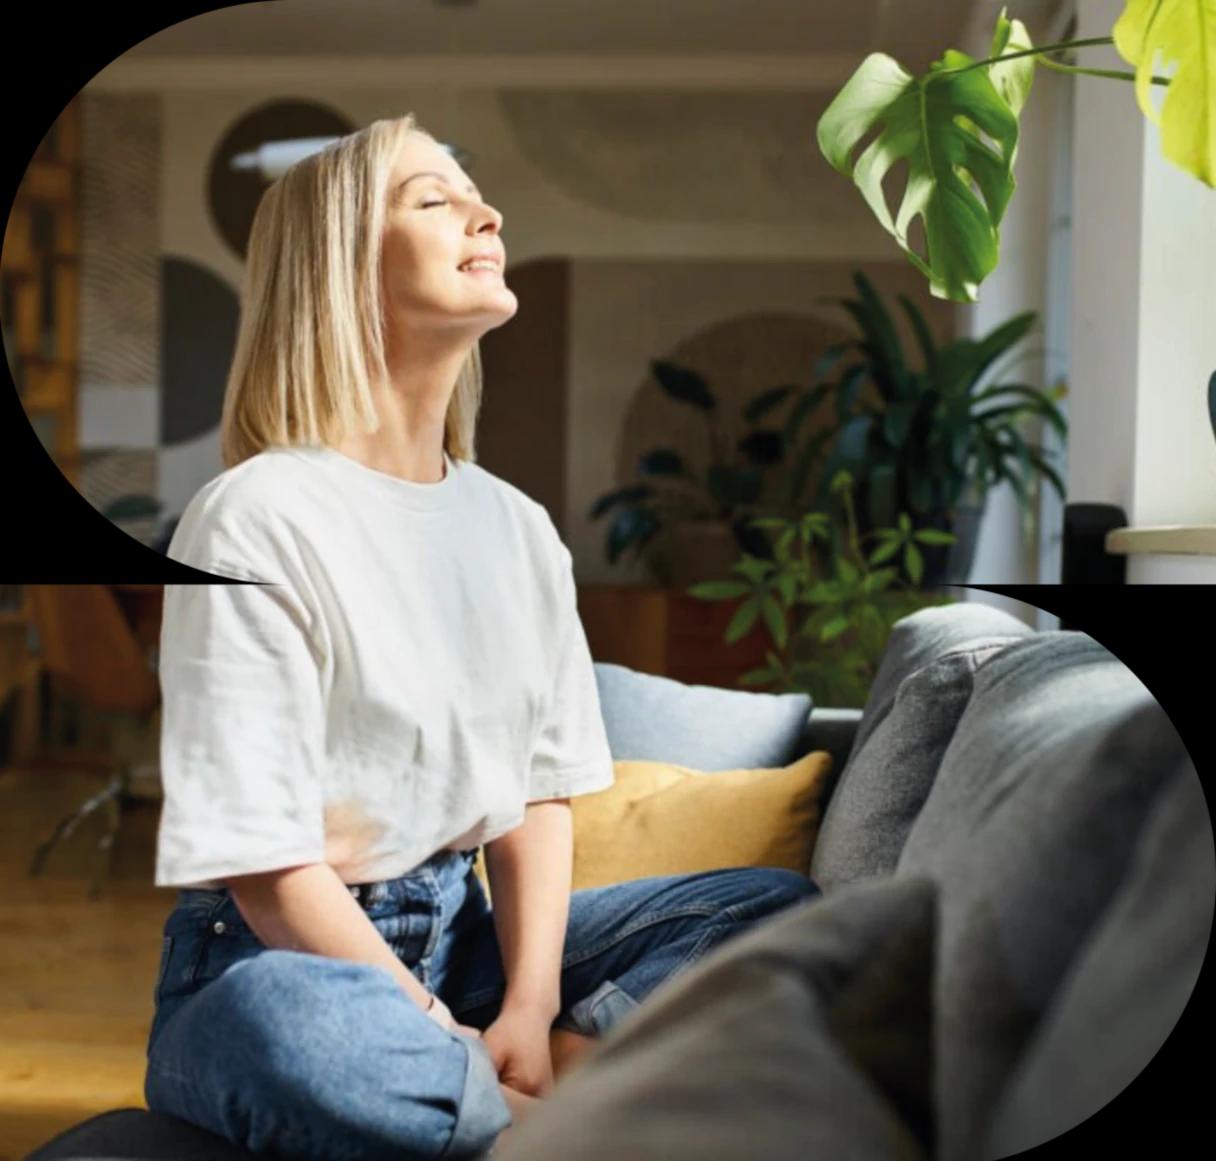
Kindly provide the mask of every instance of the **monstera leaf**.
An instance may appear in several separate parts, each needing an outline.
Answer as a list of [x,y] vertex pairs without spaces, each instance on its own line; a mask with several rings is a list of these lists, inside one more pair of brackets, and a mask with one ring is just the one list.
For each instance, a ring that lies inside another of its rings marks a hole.
[[[1161,129],[1163,154],[1169,161],[1216,188],[1216,0],[1129,0],[1113,31],[1115,46],[1122,57],[1136,67],[1135,96],[1144,115]],[[1151,100],[1150,89],[1157,54],[1167,63],[1177,63],[1177,69],[1170,81],[1160,113]]]
[[[1029,94],[1033,79],[1035,65],[1033,56],[1024,56],[1011,60],[996,60],[988,68],[990,79],[1015,116],[1019,116]],[[1033,49],[1028,32],[1021,21],[1007,19],[1006,9],[1002,8],[998,18],[990,53],[991,58],[1000,58],[1009,54]]]
[[[995,268],[999,254],[999,224],[1015,186],[1012,167],[1018,136],[1018,119],[992,81],[988,69],[961,52],[948,50],[923,77],[913,77],[892,58],[882,53],[870,53],[826,110],[816,127],[819,147],[831,165],[854,182],[883,226],[896,238],[912,263],[928,277],[934,297],[976,302],[978,284]],[[893,164],[908,161],[907,183],[896,219],[892,220],[881,184]],[[908,227],[918,214],[923,220],[926,253],[923,258],[908,245]],[[853,162],[853,149],[878,126],[878,134]]]

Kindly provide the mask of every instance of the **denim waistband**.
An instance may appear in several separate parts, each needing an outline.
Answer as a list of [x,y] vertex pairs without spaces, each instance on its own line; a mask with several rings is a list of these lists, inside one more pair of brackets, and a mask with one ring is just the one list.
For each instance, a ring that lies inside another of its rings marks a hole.
[[[379,904],[391,897],[404,899],[412,893],[430,894],[463,881],[476,861],[479,848],[453,850],[444,848],[433,854],[416,867],[400,876],[391,879],[345,885],[365,909]],[[227,887],[213,888],[181,888],[178,893],[178,906],[189,910],[209,912],[232,895]]]

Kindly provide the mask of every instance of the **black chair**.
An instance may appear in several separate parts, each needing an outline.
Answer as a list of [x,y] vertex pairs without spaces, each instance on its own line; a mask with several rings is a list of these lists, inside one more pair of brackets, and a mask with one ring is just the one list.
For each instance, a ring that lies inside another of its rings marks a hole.
[[27,1156],[26,1161],[256,1161],[266,1161],[276,1155],[267,1153],[255,1154],[231,1143],[217,1135],[174,1117],[142,1109],[126,1108],[105,1112],[69,1129]]
[[1126,558],[1123,554],[1108,553],[1105,546],[1107,534],[1118,528],[1126,527],[1128,522],[1124,510],[1116,505],[1101,503],[1071,503],[1065,505],[1062,550],[1061,584],[1126,584]]
[[[104,585],[28,585],[28,596],[41,651],[40,660],[54,687],[93,709],[114,717],[131,719],[139,731],[148,728],[160,703],[159,683],[130,624],[126,620],[113,593]],[[87,816],[105,807],[108,821],[98,847],[98,859],[89,894],[96,899],[111,867],[114,843],[120,826],[123,808],[141,796],[133,792],[131,764],[116,756],[108,784],[60,822],[51,835],[38,846],[31,861],[30,876],[39,876],[53,847],[70,836]]]

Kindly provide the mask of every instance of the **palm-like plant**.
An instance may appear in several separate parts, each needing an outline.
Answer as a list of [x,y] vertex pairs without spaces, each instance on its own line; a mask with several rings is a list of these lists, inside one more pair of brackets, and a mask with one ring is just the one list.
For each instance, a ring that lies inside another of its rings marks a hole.
[[865,528],[891,526],[902,511],[909,514],[915,525],[950,530],[961,502],[969,498],[981,506],[989,488],[1008,480],[1026,513],[1032,506],[1030,487],[1037,474],[1045,477],[1063,498],[1064,483],[1041,447],[1028,441],[1019,424],[1028,417],[1041,417],[1064,437],[1068,425],[1054,401],[1063,390],[1046,391],[1020,382],[985,382],[992,365],[1030,331],[1036,319],[1034,312],[1021,313],[978,340],[963,338],[943,345],[936,342],[921,312],[907,296],[898,296],[920,346],[924,366],[915,369],[905,357],[893,321],[869,280],[859,271],[853,274],[859,298],[839,300],[860,328],[861,338],[840,347],[860,357],[843,368],[836,388],[840,434],[825,466],[821,490],[842,467],[858,481],[861,519]]

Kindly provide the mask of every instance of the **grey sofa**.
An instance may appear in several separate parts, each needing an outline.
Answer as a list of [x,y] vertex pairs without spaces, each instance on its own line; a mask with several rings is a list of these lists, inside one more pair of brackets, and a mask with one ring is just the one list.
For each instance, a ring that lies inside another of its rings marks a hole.
[[[1179,1019],[1197,980],[1216,905],[1216,851],[1202,786],[1180,738],[1149,691],[1117,658],[1080,632],[1033,632],[1022,622],[986,606],[965,603],[923,610],[897,625],[864,710],[812,709],[804,696],[704,689],[597,663],[601,703],[614,757],[667,760],[703,770],[786,764],[811,749],[829,749],[837,762],[809,872],[824,893],[736,938],[669,982],[601,1043],[494,1155],[496,1161],[840,1157],[973,1159],[1006,1157],[1064,1133],[1117,1096],[1152,1058]],[[31,1155],[28,1161],[237,1159],[253,1156],[204,1132],[143,1110],[118,1110],[87,1121]]]

